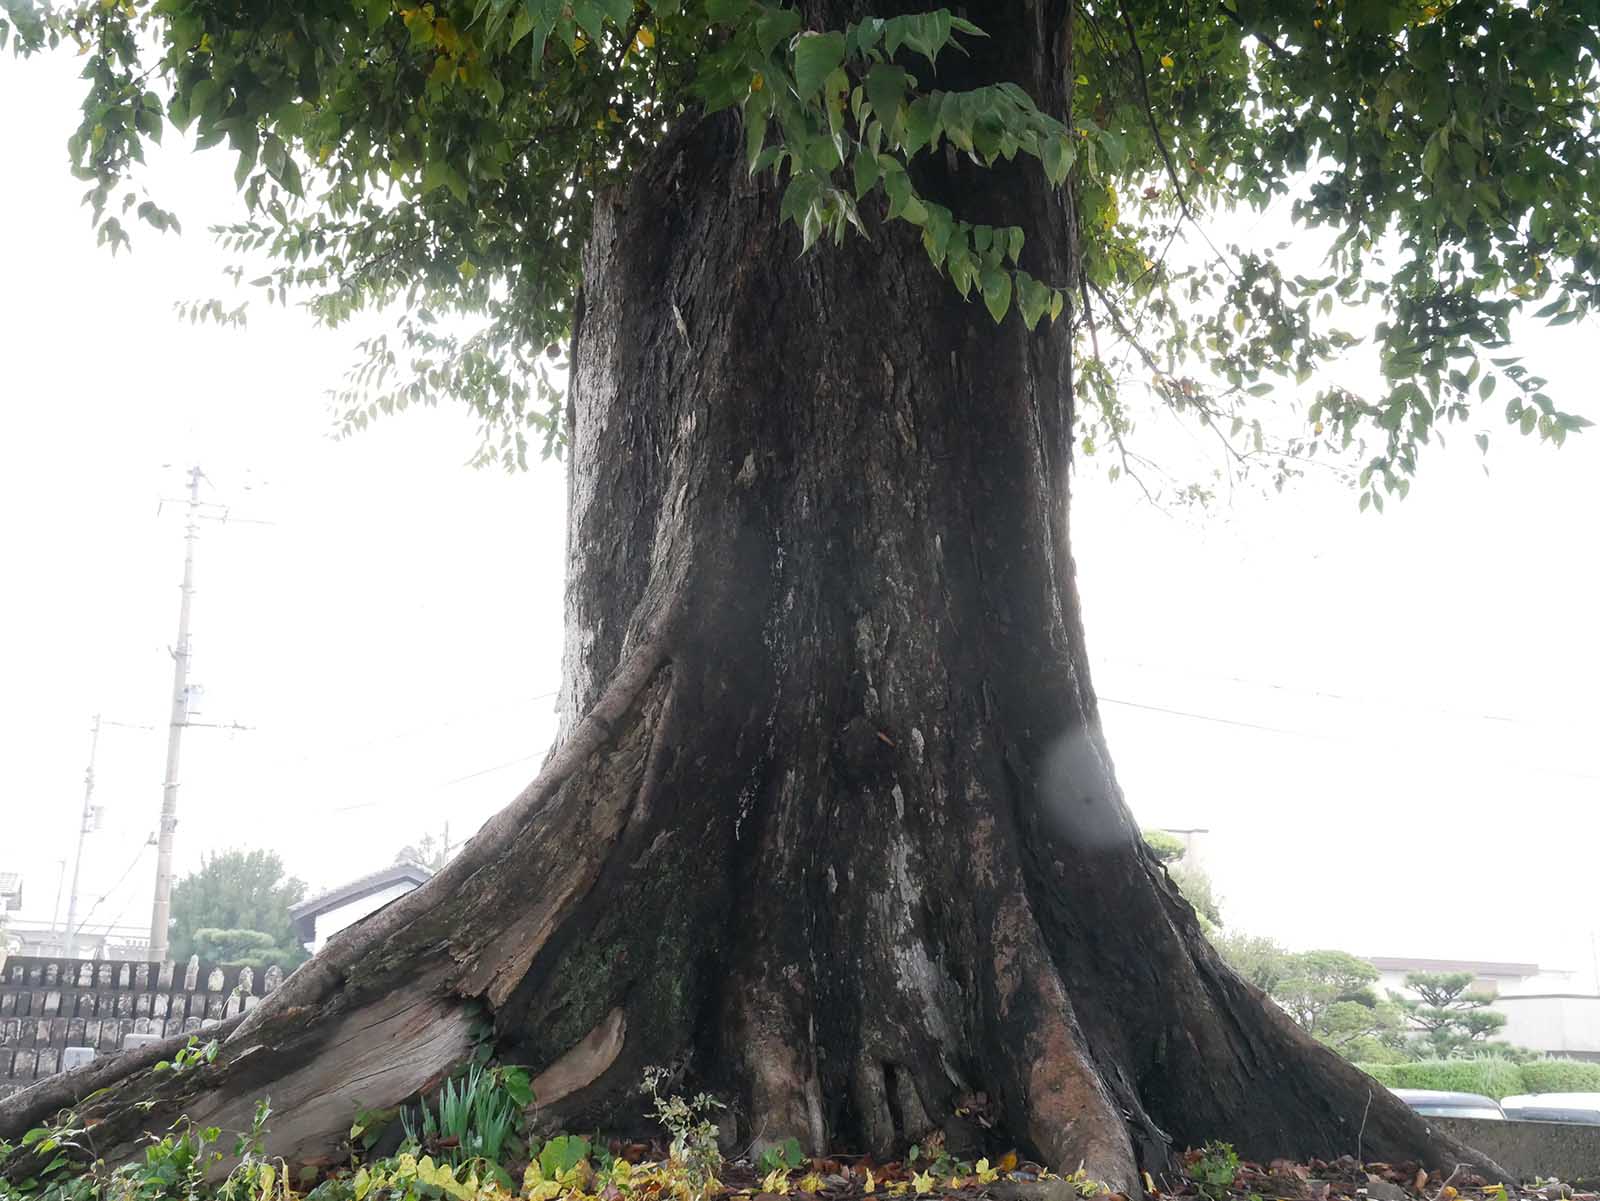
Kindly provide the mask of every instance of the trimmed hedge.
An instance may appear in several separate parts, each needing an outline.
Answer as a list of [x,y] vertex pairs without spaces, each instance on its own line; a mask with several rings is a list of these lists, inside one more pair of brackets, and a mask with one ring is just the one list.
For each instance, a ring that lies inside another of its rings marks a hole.
[[1481,1058],[1453,1060],[1434,1060],[1393,1064],[1357,1064],[1359,1068],[1387,1087],[1477,1093],[1498,1100],[1506,1096],[1530,1093],[1600,1091],[1600,1064],[1567,1059],[1536,1060],[1520,1065],[1502,1059]]
[[1394,1064],[1366,1063],[1357,1063],[1355,1066],[1388,1088],[1400,1087],[1394,1075],[1394,1070],[1398,1065]]
[[1531,1093],[1562,1092],[1600,1092],[1600,1064],[1568,1059],[1548,1059],[1532,1061],[1521,1065],[1522,1092]]
[[1358,1065],[1388,1087],[1476,1093],[1497,1099],[1526,1091],[1519,1066],[1505,1059],[1480,1059],[1436,1060],[1384,1065]]

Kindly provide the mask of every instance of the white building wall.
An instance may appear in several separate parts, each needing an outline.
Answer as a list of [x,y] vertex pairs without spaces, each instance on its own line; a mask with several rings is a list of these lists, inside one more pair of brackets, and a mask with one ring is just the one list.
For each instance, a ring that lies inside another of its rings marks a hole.
[[314,920],[315,928],[315,937],[308,947],[313,953],[320,951],[328,939],[341,930],[417,887],[412,881],[399,881],[369,895],[348,902],[317,915]]
[[1569,1055],[1586,1058],[1600,1058],[1600,996],[1555,995],[1543,996],[1501,997],[1493,1008],[1507,1016],[1507,1024],[1496,1037],[1501,1040],[1547,1054]]

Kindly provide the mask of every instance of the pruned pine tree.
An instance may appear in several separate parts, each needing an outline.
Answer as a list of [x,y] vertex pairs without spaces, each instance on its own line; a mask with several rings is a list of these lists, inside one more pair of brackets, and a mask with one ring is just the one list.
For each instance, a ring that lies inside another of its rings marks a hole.
[[[6,0],[6,34],[25,49],[83,49],[87,99],[70,151],[107,244],[175,221],[140,165],[146,146],[181,129],[234,158],[243,207],[222,245],[268,269],[241,286],[339,324],[368,309],[393,313],[338,401],[349,428],[410,404],[460,400],[482,417],[485,460],[563,449],[571,476],[563,734],[542,773],[429,884],[337,938],[231,1032],[205,1071],[153,1077],[132,1056],[0,1105],[0,1134],[83,1092],[103,1151],[188,1112],[203,1124],[243,1125],[256,1096],[273,1097],[273,1151],[309,1161],[335,1154],[356,1107],[390,1105],[431,1087],[489,1037],[498,1055],[536,1068],[541,1121],[583,1129],[630,1124],[642,1067],[674,1059],[732,1103],[740,1139],[887,1152],[984,1099],[1001,1136],[1131,1195],[1182,1146],[1225,1137],[1247,1154],[1463,1161],[1402,1106],[1271,1008],[1223,964],[1141,841],[1116,784],[1088,673],[1067,521],[1070,460],[1138,466],[1132,403],[1142,397],[1204,425],[1232,466],[1259,460],[1272,478],[1317,454],[1350,464],[1363,508],[1407,492],[1424,448],[1488,415],[1555,444],[1582,425],[1507,348],[1513,315],[1576,322],[1597,299],[1596,3],[995,0],[955,10],[857,0],[96,0],[45,12]],[[1207,244],[1205,214],[1278,200],[1329,250],[1321,276],[1286,275],[1271,246]],[[1374,347],[1381,382],[1369,393],[1316,383],[1318,366],[1360,341]],[[1366,323],[1361,340],[1336,329],[1341,312]]]

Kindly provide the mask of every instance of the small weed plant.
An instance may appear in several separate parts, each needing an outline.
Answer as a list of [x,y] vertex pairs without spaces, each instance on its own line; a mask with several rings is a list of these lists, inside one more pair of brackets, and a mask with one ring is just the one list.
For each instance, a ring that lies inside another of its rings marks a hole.
[[1225,1201],[1237,1177],[1240,1166],[1240,1160],[1232,1145],[1224,1142],[1211,1141],[1203,1147],[1199,1156],[1190,1164],[1189,1173],[1202,1195],[1212,1201]]
[[723,1163],[718,1141],[719,1128],[710,1116],[725,1106],[706,1092],[689,1099],[678,1094],[662,1097],[661,1088],[670,1075],[666,1068],[653,1067],[645,1070],[644,1090],[652,1100],[658,1121],[670,1135],[669,1160],[679,1178],[677,1191],[682,1201],[703,1201],[720,1187],[715,1176]]
[[172,1060],[163,1060],[153,1065],[152,1070],[156,1072],[171,1072],[181,1074],[213,1063],[218,1053],[219,1044],[215,1039],[201,1045],[197,1037],[191,1036],[184,1047],[179,1049]]
[[781,1145],[769,1147],[762,1151],[758,1159],[758,1169],[763,1176],[769,1176],[775,1172],[789,1172],[808,1166],[809,1160],[804,1154],[798,1139],[791,1137]]
[[455,1168],[471,1164],[490,1175],[497,1175],[508,1188],[511,1182],[501,1165],[506,1152],[521,1148],[521,1114],[534,1098],[526,1072],[520,1068],[490,1067],[474,1064],[464,1078],[447,1080],[432,1105],[425,1099],[420,1103],[415,1120],[408,1111],[400,1115],[407,1142],[421,1150],[437,1152]]

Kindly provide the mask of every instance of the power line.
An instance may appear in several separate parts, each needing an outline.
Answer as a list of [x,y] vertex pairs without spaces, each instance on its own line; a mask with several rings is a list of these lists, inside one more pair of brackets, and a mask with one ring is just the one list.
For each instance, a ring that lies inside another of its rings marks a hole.
[[[542,750],[446,780],[434,785],[430,792],[438,792],[454,785],[485,776],[543,757],[546,752]],[[370,801],[334,808],[329,812],[351,812],[374,807],[384,803],[379,801]]]
[[340,743],[293,757],[283,756],[258,762],[257,767],[288,766],[325,759],[411,737],[418,734],[454,725],[468,717],[484,713],[510,710],[556,697],[559,693],[559,688],[530,696],[516,698],[503,702],[454,710],[447,716],[438,720],[378,734],[359,741]]
[[[1363,707],[1388,706],[1432,713],[1455,720],[1492,722],[1498,724],[1531,727],[1536,723],[1508,715],[1491,713],[1476,713],[1436,706],[1393,701],[1383,698],[1358,696],[1309,686],[1190,668],[1166,666],[1133,659],[1105,658],[1098,662],[1199,678],[1219,680],[1272,690],[1289,692]],[[1547,727],[1550,723],[1541,720],[1538,725]]]
[[1325,740],[1331,740],[1333,736],[1318,733],[1262,724],[1248,721],[1116,698],[1097,693],[1099,703],[1116,705],[1174,716],[1267,732]]
[[[1233,718],[1112,697],[1099,693],[1099,703],[1117,705],[1190,720],[1195,720],[1264,732],[1329,742],[1349,742],[1355,740],[1351,735],[1333,734],[1275,726]],[[1586,781],[1600,781],[1600,775],[1570,771],[1502,759],[1501,764],[1532,774],[1547,775]]]
[[150,844],[148,840],[141,844],[134,857],[117,881],[104,893],[98,897],[75,929],[69,929],[67,936],[69,943],[88,925],[89,920],[102,903],[115,893],[128,878],[143,857]]

